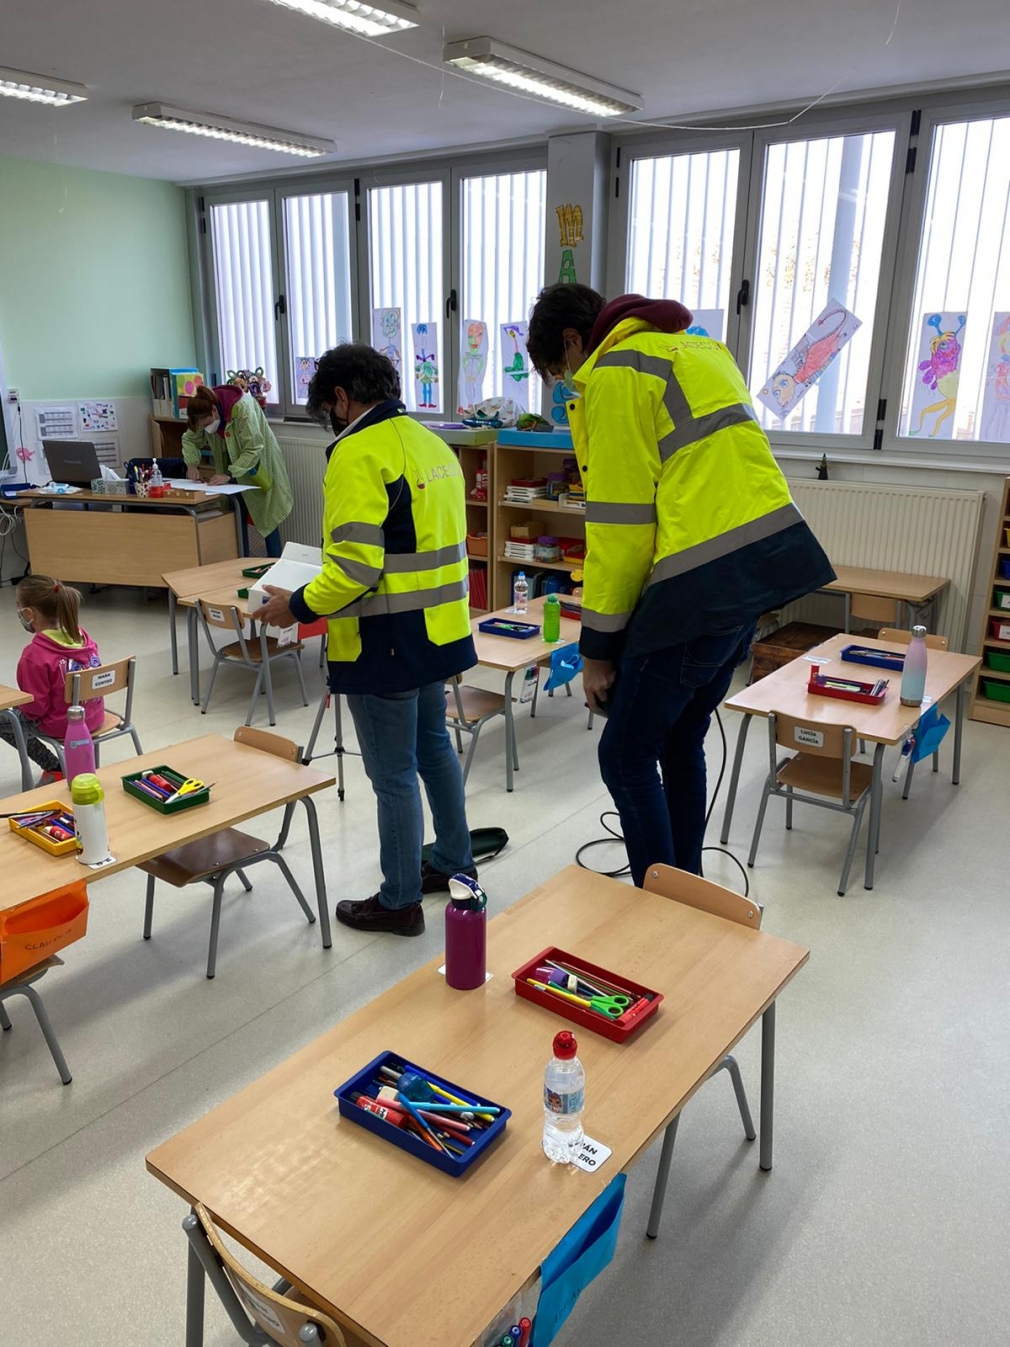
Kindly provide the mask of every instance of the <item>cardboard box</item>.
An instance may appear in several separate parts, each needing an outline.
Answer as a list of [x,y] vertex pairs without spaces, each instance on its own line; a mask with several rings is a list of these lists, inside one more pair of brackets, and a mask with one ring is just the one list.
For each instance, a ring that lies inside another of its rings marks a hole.
[[281,558],[273,564],[267,572],[249,587],[249,609],[253,611],[267,602],[270,596],[265,592],[265,586],[269,585],[292,591],[297,590],[317,577],[322,571],[322,551],[320,547],[313,547],[288,541],[284,546]]

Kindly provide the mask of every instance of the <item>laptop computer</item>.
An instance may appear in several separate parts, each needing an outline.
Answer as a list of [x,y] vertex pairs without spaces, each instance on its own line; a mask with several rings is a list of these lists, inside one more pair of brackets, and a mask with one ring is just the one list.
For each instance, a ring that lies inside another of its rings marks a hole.
[[101,468],[94,443],[65,440],[42,439],[42,446],[53,483],[73,485],[88,489],[92,481],[102,476]]

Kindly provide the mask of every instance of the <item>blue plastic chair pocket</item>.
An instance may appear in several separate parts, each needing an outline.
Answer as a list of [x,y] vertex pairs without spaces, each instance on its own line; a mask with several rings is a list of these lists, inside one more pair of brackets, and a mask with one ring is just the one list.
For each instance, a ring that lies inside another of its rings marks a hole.
[[617,1176],[541,1265],[541,1291],[531,1337],[531,1347],[548,1347],[569,1316],[580,1294],[612,1260],[615,1252],[624,1202],[626,1176],[622,1173]]
[[582,670],[582,661],[577,644],[571,644],[562,648],[552,651],[549,675],[544,686],[544,691],[549,692],[571,681]]
[[927,710],[920,720],[915,733],[915,742],[911,754],[911,763],[915,764],[925,758],[932,756],[938,749],[950,726],[950,720],[940,712],[938,707],[934,705]]

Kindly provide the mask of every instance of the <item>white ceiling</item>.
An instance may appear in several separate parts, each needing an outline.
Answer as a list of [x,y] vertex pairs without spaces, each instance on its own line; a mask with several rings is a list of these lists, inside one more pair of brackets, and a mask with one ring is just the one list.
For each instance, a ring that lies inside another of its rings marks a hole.
[[[0,153],[183,182],[318,163],[133,124],[129,112],[134,103],[155,100],[337,140],[336,161],[359,161],[442,148],[507,141],[596,124],[586,118],[447,75],[261,0],[4,0],[0,64],[86,83],[89,102],[55,110],[0,98]],[[892,40],[888,43],[898,0],[596,0],[421,0],[422,28],[385,40],[387,46],[440,68],[442,42],[486,34],[645,95],[644,119],[667,118],[816,97],[835,85],[838,92],[950,80],[1005,71],[1010,61],[1010,4],[1003,0],[903,0]]]

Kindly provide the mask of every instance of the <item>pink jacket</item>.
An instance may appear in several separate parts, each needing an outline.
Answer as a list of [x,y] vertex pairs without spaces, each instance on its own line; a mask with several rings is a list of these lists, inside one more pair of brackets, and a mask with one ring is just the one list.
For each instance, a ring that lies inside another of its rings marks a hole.
[[[100,665],[101,661],[95,642],[82,630],[84,645],[76,647],[63,644],[43,632],[37,632],[22,654],[17,669],[17,683],[21,690],[32,695],[33,701],[18,708],[25,717],[37,723],[42,732],[62,739],[67,729],[67,710],[64,692],[64,681],[66,673]],[[85,701],[85,722],[93,733],[102,725],[105,713],[104,698]]]

